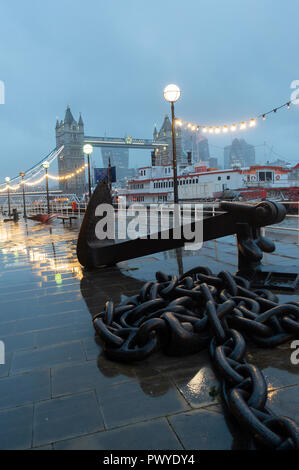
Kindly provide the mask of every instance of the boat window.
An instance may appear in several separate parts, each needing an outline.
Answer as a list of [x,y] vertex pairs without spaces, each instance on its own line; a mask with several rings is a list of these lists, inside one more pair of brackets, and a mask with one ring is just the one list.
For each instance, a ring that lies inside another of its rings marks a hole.
[[268,181],[268,182],[273,180],[273,172],[269,171],[259,171],[258,176],[259,181]]

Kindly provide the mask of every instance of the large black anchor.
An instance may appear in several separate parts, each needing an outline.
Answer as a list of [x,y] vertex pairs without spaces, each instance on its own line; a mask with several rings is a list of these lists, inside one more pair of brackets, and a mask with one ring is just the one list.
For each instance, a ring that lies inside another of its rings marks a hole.
[[[276,249],[273,241],[261,235],[261,227],[279,223],[285,218],[286,212],[285,207],[277,202],[263,201],[254,205],[230,202],[220,203],[218,215],[205,218],[201,221],[192,221],[189,227],[189,233],[202,230],[202,241],[206,241],[236,234],[238,250],[238,268],[241,275],[262,286],[271,287],[272,272],[281,271],[281,267],[277,269],[271,267],[271,272],[265,270],[261,262],[264,252],[271,253]],[[166,232],[160,231],[155,236],[149,235],[135,239],[116,243],[115,240],[99,240],[96,236],[96,225],[102,217],[96,216],[96,208],[101,204],[112,204],[110,191],[104,179],[96,188],[89,202],[80,230],[77,246],[77,254],[79,262],[86,268],[91,269],[101,266],[112,265],[122,261],[181,247],[193,241],[185,238],[183,227],[179,226],[181,235],[179,239],[175,237],[174,228]],[[299,280],[297,273],[284,273],[282,286],[275,278],[275,287],[284,287],[290,290],[295,289]],[[257,275],[260,271],[263,275]]]

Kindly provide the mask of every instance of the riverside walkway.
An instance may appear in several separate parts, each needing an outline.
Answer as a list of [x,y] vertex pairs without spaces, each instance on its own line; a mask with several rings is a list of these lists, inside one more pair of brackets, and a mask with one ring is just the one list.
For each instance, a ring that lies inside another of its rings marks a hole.
[[[173,359],[158,352],[141,363],[126,365],[110,361],[104,355],[92,325],[92,314],[101,311],[107,297],[119,303],[123,294],[132,295],[138,292],[145,281],[152,280],[156,271],[160,269],[169,273],[181,273],[197,265],[207,265],[216,273],[225,268],[232,272],[236,271],[237,252],[233,237],[207,242],[199,252],[175,250],[121,263],[116,267],[83,272],[76,258],[77,221],[72,227],[64,226],[58,220],[47,226],[21,220],[17,223],[0,223],[0,340],[5,344],[5,364],[0,364],[0,449],[9,449],[238,449],[246,448],[248,442],[239,427],[224,413],[218,391],[219,384],[214,372],[207,352]],[[262,369],[268,384],[269,392],[268,404],[277,413],[299,420],[299,367],[290,363],[291,350],[288,344],[275,349],[267,350],[249,346],[248,359]],[[289,239],[288,243],[278,242],[276,253],[264,256],[267,263],[297,265],[299,247]],[[290,296],[280,295],[282,301]]]

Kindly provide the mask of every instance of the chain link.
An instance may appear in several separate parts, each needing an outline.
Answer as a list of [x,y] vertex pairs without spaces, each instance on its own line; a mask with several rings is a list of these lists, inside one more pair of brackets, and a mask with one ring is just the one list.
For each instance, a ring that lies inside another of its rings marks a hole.
[[179,279],[175,276],[170,276],[160,271],[156,273],[156,282],[146,282],[138,295],[129,297],[120,305],[115,307],[112,301],[107,301],[103,311],[95,316],[93,320],[94,327],[103,342],[106,355],[113,360],[128,362],[142,360],[159,348],[169,355],[180,356],[198,352],[208,347],[212,361],[221,379],[221,387],[224,404],[241,426],[250,433],[256,448],[289,449],[299,449],[299,426],[289,418],[274,415],[267,407],[267,385],[262,372],[255,365],[247,363],[245,338],[250,339],[262,347],[274,347],[299,337],[299,302],[291,302],[278,305],[278,299],[271,291],[264,289],[251,290],[247,279],[222,271],[216,277],[208,267],[199,266],[188,271]]

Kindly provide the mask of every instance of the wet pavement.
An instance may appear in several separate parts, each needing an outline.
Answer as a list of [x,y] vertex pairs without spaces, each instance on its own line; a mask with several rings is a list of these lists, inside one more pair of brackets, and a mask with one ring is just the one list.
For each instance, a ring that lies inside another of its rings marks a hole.
[[[213,370],[207,351],[179,359],[156,353],[141,363],[126,365],[107,360],[91,323],[92,315],[101,311],[107,297],[119,303],[123,294],[132,295],[138,292],[145,281],[152,280],[156,271],[162,269],[171,274],[180,273],[197,265],[207,265],[216,273],[225,268],[232,272],[236,271],[237,253],[233,237],[207,242],[199,252],[175,250],[121,263],[116,267],[84,273],[76,259],[77,226],[69,227],[56,220],[51,226],[42,226],[31,221],[14,224],[0,222],[0,339],[5,343],[5,364],[0,364],[0,449],[226,449],[247,448],[248,442],[237,424],[223,411],[219,394],[219,383]],[[262,369],[266,377],[269,390],[268,404],[276,412],[299,420],[299,366],[292,365],[290,344],[266,351],[249,345],[248,352],[249,360]],[[267,263],[297,265],[299,247],[289,241],[285,244],[279,234],[276,253],[265,257]]]

